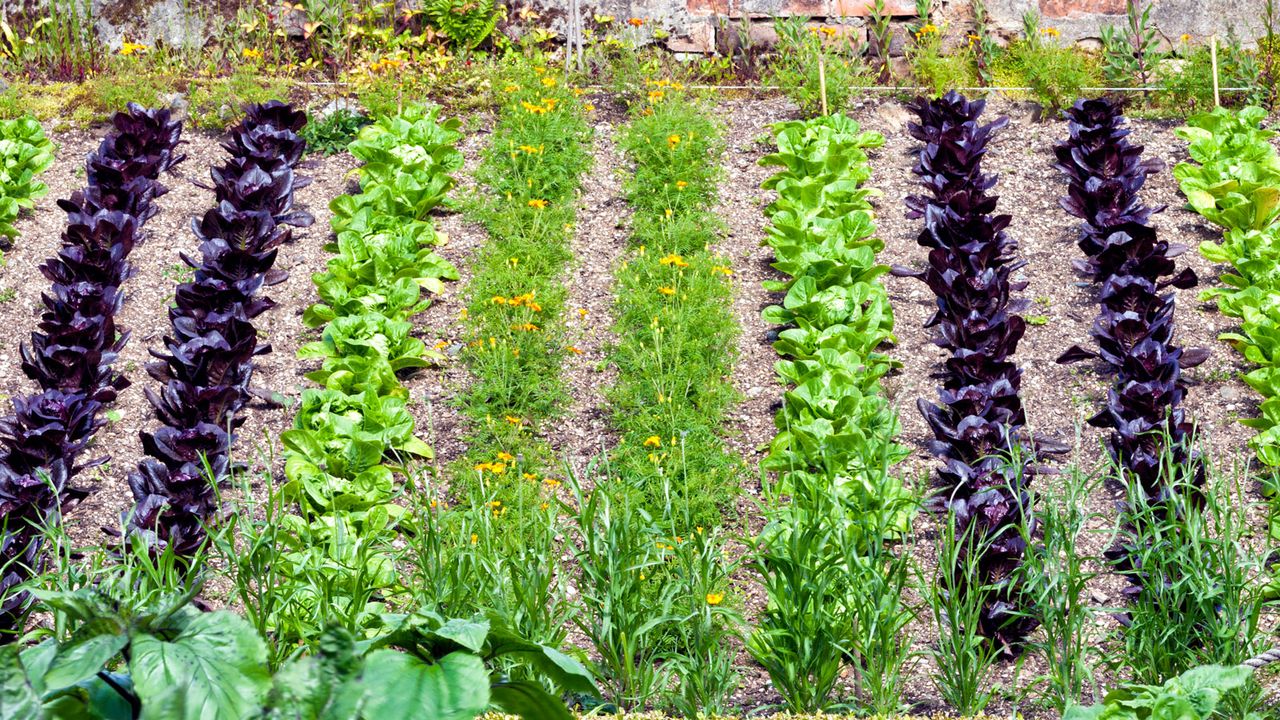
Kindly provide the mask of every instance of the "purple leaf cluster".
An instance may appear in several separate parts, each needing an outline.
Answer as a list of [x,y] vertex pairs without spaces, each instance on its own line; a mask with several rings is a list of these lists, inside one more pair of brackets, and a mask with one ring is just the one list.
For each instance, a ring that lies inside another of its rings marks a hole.
[[76,473],[106,460],[79,463],[81,454],[103,422],[100,412],[129,381],[111,367],[130,335],[117,329],[115,318],[123,303],[122,284],[135,273],[127,258],[141,238],[140,227],[158,211],[153,201],[167,191],[157,178],[184,158],[177,152],[182,128],[167,109],[148,110],[132,104],[114,116],[112,130],[86,161],[88,185],[57,204],[69,214],[59,253],[39,268],[52,285],[42,299],[44,308],[37,330],[20,349],[22,371],[41,388],[41,393],[13,400],[14,413],[0,420],[0,595],[8,596],[0,606],[0,629],[15,630],[29,601],[25,594],[7,592],[40,566],[41,528],[58,523],[60,515],[88,493],[69,484]]
[[283,281],[285,273],[273,269],[279,246],[291,239],[291,226],[307,226],[314,220],[308,213],[293,210],[294,190],[305,185],[294,173],[306,145],[298,133],[306,123],[305,113],[275,101],[248,107],[245,119],[233,128],[224,146],[233,157],[211,172],[217,206],[191,225],[199,241],[200,258],[179,255],[194,272],[193,280],[177,286],[170,316],[172,330],[146,370],[163,388],[145,391],[161,428],[140,434],[146,456],[128,478],[136,505],[126,519],[128,530],[158,549],[171,546],[178,556],[191,556],[205,541],[205,525],[216,512],[215,486],[228,477],[234,430],[244,422],[240,411],[249,400],[254,356],[271,351],[268,344],[259,344],[252,320],[275,304],[260,294],[263,287]]
[[981,555],[967,558],[977,568],[978,582],[994,588],[985,596],[979,632],[997,643],[1003,654],[1015,653],[1038,623],[1019,606],[1019,591],[1012,577],[1027,548],[1018,528],[1030,519],[1032,499],[1028,486],[1031,473],[1024,429],[1025,415],[1019,395],[1021,371],[1011,359],[1026,328],[1020,313],[1026,302],[1012,299],[1012,293],[1025,287],[1011,276],[1023,263],[1015,258],[1017,243],[1005,233],[1011,217],[994,214],[998,197],[989,194],[997,179],[982,172],[982,162],[993,134],[1007,124],[1007,117],[984,125],[978,122],[986,104],[952,93],[931,102],[922,98],[907,106],[920,120],[907,126],[911,136],[924,143],[914,170],[928,194],[907,198],[908,216],[925,220],[917,243],[929,249],[927,267],[919,272],[897,266],[895,274],[924,280],[936,296],[937,309],[925,326],[938,328],[935,343],[951,352],[941,373],[938,405],[921,398],[917,403],[934,436],[928,447],[943,463],[935,474],[940,489],[931,502],[936,510],[953,513],[958,536],[969,538]]
[[[1170,499],[1175,485],[1185,482],[1197,488],[1204,480],[1204,468],[1189,447],[1192,428],[1181,406],[1186,390],[1180,369],[1202,363],[1208,355],[1204,350],[1185,350],[1173,344],[1174,296],[1166,288],[1194,288],[1198,279],[1189,268],[1177,273],[1173,258],[1186,249],[1158,239],[1148,219],[1162,208],[1146,208],[1138,194],[1148,176],[1164,168],[1157,159],[1141,160],[1143,147],[1129,141],[1121,104],[1104,99],[1079,101],[1067,111],[1069,138],[1055,146],[1056,166],[1068,179],[1070,191],[1060,204],[1071,214],[1083,220],[1078,244],[1087,257],[1076,265],[1099,284],[1100,312],[1091,330],[1097,350],[1072,347],[1058,359],[1063,363],[1096,358],[1103,360],[1116,378],[1103,409],[1088,421],[1096,427],[1111,428],[1109,450],[1129,481],[1138,483],[1150,503],[1161,504]],[[1168,477],[1169,459],[1181,476]]]

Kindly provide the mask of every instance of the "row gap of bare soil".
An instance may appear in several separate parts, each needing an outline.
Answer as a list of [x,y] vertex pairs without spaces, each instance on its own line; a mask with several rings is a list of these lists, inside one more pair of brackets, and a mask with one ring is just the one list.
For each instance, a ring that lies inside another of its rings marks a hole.
[[569,353],[563,377],[572,398],[564,413],[552,419],[546,429],[546,438],[555,455],[576,477],[585,478],[590,464],[616,445],[617,438],[610,421],[606,392],[617,380],[617,371],[608,358],[616,341],[613,331],[613,277],[627,250],[630,209],[624,198],[622,186],[624,161],[614,139],[619,126],[607,118],[595,123],[591,152],[594,160],[584,179],[571,244],[573,259],[564,281],[567,289],[565,308],[566,339],[579,353]]
[[[1099,408],[1111,380],[1089,363],[1063,367],[1054,361],[1070,344],[1092,344],[1088,332],[1096,313],[1095,290],[1073,271],[1077,222],[1056,204],[1066,187],[1052,168],[1052,145],[1067,134],[1063,122],[1036,123],[1021,105],[994,100],[986,115],[1010,114],[1013,122],[994,140],[985,165],[998,176],[999,212],[1013,215],[1009,229],[1027,263],[1017,275],[1043,324],[1031,325],[1015,356],[1024,371],[1022,394],[1034,431],[1078,447],[1077,453],[1048,463],[1094,468],[1104,461],[1103,433],[1084,424]],[[734,311],[742,328],[732,382],[744,399],[729,418],[728,441],[746,462],[743,497],[737,509],[744,533],[760,530],[758,463],[774,433],[773,416],[784,389],[774,379],[770,328],[760,318],[760,310],[781,298],[762,289],[760,282],[776,276],[764,238],[764,207],[772,197],[759,186],[772,172],[757,161],[773,147],[760,141],[774,122],[796,117],[795,107],[783,99],[725,100],[714,109],[725,120],[725,172],[717,211],[727,231],[716,247],[734,269]],[[189,133],[183,149],[189,157],[165,183],[171,187],[131,259],[138,272],[126,285],[127,300],[118,323],[134,333],[117,364],[134,383],[119,395],[110,423],[95,440],[94,455],[111,454],[111,462],[80,480],[96,490],[69,518],[75,538],[89,543],[103,539],[98,528],[116,526],[132,500],[124,478],[142,455],[138,432],[155,426],[142,390],[153,383],[144,371],[148,348],[158,348],[168,329],[167,312],[175,285],[189,276],[177,252],[196,253],[197,243],[187,226],[213,203],[212,193],[194,185],[226,157],[215,136]],[[564,414],[546,428],[552,449],[579,471],[612,442],[604,392],[615,376],[609,362],[613,270],[626,251],[627,215],[620,174],[625,165],[613,140],[619,120],[605,117],[596,125],[593,168],[584,183],[573,247],[576,259],[566,276],[568,337],[581,352],[564,368],[574,399]],[[1236,376],[1245,368],[1238,354],[1216,339],[1234,323],[1197,298],[1200,289],[1214,286],[1221,271],[1194,250],[1199,243],[1219,235],[1198,216],[1186,210],[1170,169],[1187,155],[1170,122],[1134,121],[1134,139],[1168,167],[1150,178],[1141,196],[1148,205],[1169,207],[1153,219],[1161,237],[1192,248],[1178,259],[1201,276],[1201,287],[1177,293],[1177,335],[1182,346],[1212,348],[1210,361],[1191,371],[1187,407],[1208,450],[1220,461],[1244,460],[1249,432],[1236,419],[1257,414],[1254,395]],[[315,181],[298,192],[297,204],[317,217],[312,228],[295,230],[293,243],[281,249],[278,266],[289,271],[289,280],[265,290],[278,304],[255,322],[274,351],[259,359],[254,384],[288,398],[284,406],[251,406],[237,446],[238,458],[258,464],[280,452],[278,440],[307,381],[295,350],[318,333],[303,326],[300,313],[316,299],[310,276],[325,269],[330,199],[356,189],[350,172],[359,164],[346,153],[312,160],[299,171]],[[42,178],[51,192],[17,223],[21,233],[0,272],[0,288],[13,297],[0,306],[0,317],[12,330],[0,352],[0,391],[10,397],[33,390],[19,366],[18,344],[37,325],[46,283],[38,266],[56,252],[66,216],[54,203],[84,184],[83,159],[102,133],[52,133],[58,162]],[[915,407],[916,398],[936,399],[934,373],[945,356],[922,326],[934,310],[931,292],[921,282],[885,276],[897,323],[894,355],[904,366],[884,383],[902,421],[902,442],[914,450],[899,469],[913,484],[925,485],[934,462],[924,448],[928,429]],[[909,114],[897,103],[873,101],[849,112],[864,128],[885,134],[885,147],[871,151],[878,234],[886,243],[881,262],[921,267],[926,253],[915,241],[921,224],[905,217],[904,196],[917,192],[913,169],[917,144],[904,130]],[[445,213],[436,224],[450,239],[439,251],[462,275],[413,322],[426,343],[454,356],[461,347],[470,258],[488,235],[462,213]],[[460,361],[408,377],[411,410],[443,466],[465,452],[463,420],[453,401],[469,380]],[[474,191],[473,175],[494,119],[485,115],[469,118],[462,147],[466,162],[457,194]],[[734,698],[744,708],[778,701],[764,673],[742,654],[743,686]],[[1100,516],[1086,549],[1102,551],[1121,492],[1109,486],[1089,504]],[[929,661],[921,659],[907,671],[907,699],[937,708]],[[931,518],[918,522],[918,557],[924,578],[937,572],[931,545],[937,533]],[[1104,573],[1090,590],[1095,605],[1117,604],[1121,582]],[[764,607],[760,590],[744,570],[738,582],[750,619]],[[910,629],[922,646],[936,639],[932,627],[919,621]],[[1114,627],[1114,620],[1100,615],[1095,630],[1101,637]],[[1013,683],[1014,666],[1001,665],[995,680]],[[1020,671],[1024,682],[1040,669],[1033,657]],[[1035,486],[1048,487],[1061,480],[1049,473],[1035,478]]]

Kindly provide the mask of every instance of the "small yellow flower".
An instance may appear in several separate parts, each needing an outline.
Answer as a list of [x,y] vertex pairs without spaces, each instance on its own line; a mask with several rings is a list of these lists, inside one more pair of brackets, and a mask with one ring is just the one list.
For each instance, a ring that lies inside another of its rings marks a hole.
[[688,186],[688,182],[683,180],[679,180],[675,183],[677,190],[683,190]]
[[648,93],[648,98],[651,102],[655,102],[661,100],[665,95],[664,91],[660,90],[653,90]]
[[498,305],[504,305],[509,303],[508,299],[502,296],[493,296],[490,303]]
[[502,463],[493,463],[491,466],[491,472],[496,475],[500,475],[504,474],[507,468],[506,464]]
[[504,420],[509,423],[515,425],[519,425],[523,423],[522,418],[515,416],[509,415],[505,415]]
[[496,456],[499,460],[506,462],[512,462],[515,458],[511,454],[504,452],[498,452]]
[[476,533],[472,533],[470,537],[471,543],[473,545],[477,544],[478,540],[479,539],[477,534]]
[[661,447],[661,440],[659,436],[655,435],[647,437],[643,444],[646,447]]
[[548,204],[546,200],[540,199],[532,199],[527,202],[527,206],[533,208],[541,210],[546,208]]
[[657,291],[661,294],[667,296],[673,296],[677,293],[674,288],[667,286],[660,286]]
[[513,84],[509,84],[504,87],[504,91],[508,93],[512,93],[516,92],[520,90],[520,86]]
[[717,265],[711,268],[710,272],[713,274],[722,274],[728,276],[733,274],[733,270],[725,266]]
[[119,54],[124,56],[128,56],[136,54],[146,54],[150,49],[145,45],[124,41],[120,47]]
[[724,593],[708,593],[706,596],[706,601],[708,605],[715,606],[720,605],[724,599]]
[[595,110],[595,106],[591,103],[587,103],[583,105],[584,111],[588,112],[592,112]]
[[553,77],[548,76],[542,78],[541,81],[542,85],[549,88],[556,86],[557,80]]
[[438,507],[439,503],[438,499],[432,499],[429,504],[430,508],[435,509]]
[[1180,37],[1181,42],[1185,44],[1189,44],[1192,40],[1192,35],[1184,33]]
[[669,219],[673,216],[673,212],[672,209],[668,208],[664,211],[665,218]]
[[260,49],[252,48],[244,48],[241,53],[243,58],[250,59],[262,59],[263,53]]
[[837,32],[835,28],[823,26],[818,29],[821,33],[829,38],[835,36]]
[[530,481],[536,481],[538,477],[536,473],[524,472],[522,475],[523,479]]
[[582,355],[583,351],[575,346],[569,346],[566,348],[568,352],[578,355]]
[[1056,37],[1060,36],[1060,32],[1057,28],[1053,27],[1047,27],[1040,30],[1041,34],[1050,37]]
[[688,267],[688,264],[681,255],[675,254],[670,254],[660,259],[660,264],[666,266],[673,266],[681,268]]
[[628,19],[628,23],[634,27],[638,27],[642,26],[645,22],[641,19],[636,17],[632,17]]
[[673,134],[667,137],[667,141],[668,145],[673,148],[679,144],[681,140],[680,136],[677,134]]

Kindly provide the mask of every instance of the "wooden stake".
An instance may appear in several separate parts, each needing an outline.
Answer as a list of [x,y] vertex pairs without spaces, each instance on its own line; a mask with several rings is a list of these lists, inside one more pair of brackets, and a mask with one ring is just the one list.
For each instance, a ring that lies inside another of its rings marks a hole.
[[819,73],[820,91],[822,112],[823,116],[829,115],[825,73],[825,63],[823,54],[819,54],[818,60],[819,68]]
[[1211,60],[1213,80],[1213,90],[1215,107],[1220,107],[1219,73],[1216,34],[1211,37]]

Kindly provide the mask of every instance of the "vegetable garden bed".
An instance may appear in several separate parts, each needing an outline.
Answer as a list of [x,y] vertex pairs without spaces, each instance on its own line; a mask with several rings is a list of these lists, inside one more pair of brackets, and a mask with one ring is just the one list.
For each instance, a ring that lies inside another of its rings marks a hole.
[[[429,505],[464,503],[448,481],[461,473],[488,493],[523,471],[540,495],[503,495],[487,516],[496,538],[523,530],[506,508],[539,497],[577,504],[598,487],[596,456],[620,441],[631,443],[605,475],[640,475],[634,464],[656,466],[635,497],[655,516],[663,507],[664,481],[695,470],[700,481],[740,485],[703,490],[696,523],[671,519],[672,535],[700,534],[721,513],[726,554],[737,561],[764,524],[761,464],[777,431],[773,420],[785,389],[774,376],[776,328],[760,313],[783,298],[761,285],[784,280],[765,241],[774,193],[760,188],[775,169],[758,164],[774,148],[770,126],[798,116],[790,102],[775,98],[723,99],[704,108],[724,154],[707,156],[689,191],[708,193],[703,202],[660,202],[629,181],[641,161],[641,182],[659,178],[678,194],[689,184],[660,161],[705,138],[681,134],[703,122],[684,119],[679,132],[623,136],[630,118],[617,98],[591,94],[582,129],[573,125],[556,158],[589,153],[593,164],[548,195],[532,190],[513,210],[495,190],[523,177],[549,178],[518,164],[548,147],[491,148],[496,126],[522,114],[519,97],[504,115],[474,114],[462,122],[460,185],[430,217],[445,239],[434,249],[459,275],[430,290],[431,307],[401,317],[430,351],[428,366],[401,379],[418,436],[436,452],[421,472],[437,471]],[[1054,167],[1054,145],[1068,137],[1064,121],[1034,122],[1027,107],[993,99],[984,117],[1011,116],[991,142],[982,169],[997,177],[998,212],[1012,215],[1007,231],[1025,264],[1012,272],[1016,295],[1027,300],[1025,333],[1016,354],[1028,430],[1074,449],[1047,466],[1095,468],[1106,463],[1105,432],[1086,423],[1100,409],[1113,378],[1098,362],[1061,365],[1056,360],[1073,344],[1087,345],[1097,311],[1096,288],[1076,272],[1078,221],[1057,204],[1067,185]],[[138,268],[116,322],[133,333],[114,368],[136,382],[119,392],[90,451],[112,459],[79,478],[92,492],[65,520],[76,544],[100,544],[134,503],[124,476],[144,457],[137,432],[153,428],[143,367],[171,330],[168,312],[176,285],[191,278],[177,254],[198,252],[187,223],[214,205],[213,192],[198,184],[227,156],[215,136],[188,131],[179,166],[130,260]],[[273,351],[257,358],[252,385],[265,391],[245,408],[234,457],[251,465],[243,476],[259,502],[266,497],[267,472],[280,483],[285,456],[279,438],[290,426],[318,361],[297,359],[298,350],[322,336],[302,320],[317,298],[311,277],[327,269],[332,199],[357,192],[354,155],[312,156],[298,171],[313,182],[296,190],[294,205],[316,216],[313,226],[296,228],[273,265],[289,277],[263,290],[278,303],[254,319],[258,335]],[[1238,421],[1258,414],[1256,394],[1238,376],[1252,367],[1217,337],[1239,325],[1198,294],[1218,285],[1224,267],[1193,251],[1176,258],[1200,277],[1200,288],[1173,289],[1177,344],[1211,349],[1207,362],[1184,372],[1189,389],[1183,406],[1199,430],[1205,458],[1226,468],[1250,462],[1252,430]],[[11,329],[0,355],[0,393],[16,398],[32,390],[18,364],[17,342],[35,326],[47,284],[38,266],[56,252],[66,216],[54,203],[85,183],[80,160],[99,140],[91,131],[50,132],[57,158],[43,178],[51,191],[14,224],[19,234],[0,271],[0,323]],[[930,288],[912,278],[880,275],[894,318],[893,343],[880,350],[901,366],[882,379],[908,455],[895,469],[906,485],[924,491],[937,462],[924,447],[934,436],[915,406],[918,397],[936,401],[936,372],[947,355],[924,326],[936,307]],[[868,101],[847,113],[863,130],[884,135],[883,147],[867,147],[875,233],[885,244],[876,261],[921,271],[928,252],[917,243],[922,221],[908,217],[903,198],[919,193],[914,173],[919,144],[905,129],[914,118],[897,102]],[[715,347],[700,346],[697,324],[672,328],[692,355],[731,358],[732,372],[720,379],[699,377],[700,389],[677,388],[682,409],[659,383],[656,403],[676,406],[664,419],[698,417],[697,438],[684,438],[679,427],[641,431],[649,399],[642,370],[662,363],[661,333],[645,334],[653,308],[689,289],[683,272],[713,273],[716,284],[691,286],[702,311],[684,310],[675,323],[714,319]],[[1131,139],[1165,167],[1149,176],[1140,194],[1147,206],[1168,206],[1149,221],[1161,238],[1193,247],[1220,237],[1220,230],[1186,207],[1172,168],[1188,157],[1174,122],[1133,120]],[[544,322],[535,310],[519,317],[522,332],[544,334],[521,349],[538,354],[561,378],[522,379],[503,396],[475,382],[509,319],[493,309],[529,308],[551,296],[562,317]],[[767,610],[767,597],[750,565],[737,562],[728,581],[705,588],[707,604],[740,610],[751,627]],[[724,710],[742,714],[783,701],[739,639],[713,639],[737,650],[732,664],[742,678]],[[557,589],[547,623],[600,604],[575,573],[581,557],[553,538]],[[1079,549],[1100,558],[1126,493],[1114,482],[1097,486],[1084,505],[1093,516]],[[929,680],[938,668],[932,657],[909,662],[901,678],[902,700],[916,714],[948,710]],[[915,521],[913,550],[923,582],[939,573],[934,545],[942,527],[924,513]],[[1121,608],[1127,580],[1100,567],[1086,594],[1092,607]],[[1022,665],[1000,661],[988,679],[1011,688],[1048,672],[1041,654],[1030,652]],[[1265,547],[1267,521],[1259,482],[1246,482],[1253,546]],[[1122,651],[1113,617],[1099,612],[1091,620],[1090,638],[1104,655]],[[568,629],[562,648],[599,662],[588,636],[602,628],[585,622]],[[212,607],[242,607],[216,568],[201,598]],[[940,639],[923,608],[905,630],[920,650]],[[989,710],[1053,717],[1053,710],[1000,696]],[[511,255],[511,247],[557,255],[548,264]],[[545,381],[553,386],[525,405],[521,389]],[[1062,486],[1062,475],[1039,473],[1034,488]],[[698,459],[686,467],[677,461],[697,441]],[[517,303],[524,282],[547,286]],[[905,596],[917,608],[924,598],[914,581]],[[509,231],[523,244],[486,243]],[[538,226],[542,212],[555,212],[555,228]],[[492,285],[495,267],[520,268]],[[654,297],[613,297],[613,287]],[[1099,670],[1103,687],[1124,678]],[[610,362],[617,347],[630,354],[624,363]],[[571,251],[568,271],[557,263]]]

